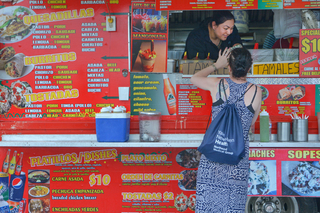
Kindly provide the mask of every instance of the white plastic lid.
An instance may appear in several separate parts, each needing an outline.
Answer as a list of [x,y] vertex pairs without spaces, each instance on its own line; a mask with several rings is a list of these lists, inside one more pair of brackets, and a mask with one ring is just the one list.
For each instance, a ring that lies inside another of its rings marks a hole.
[[112,112],[112,107],[108,106],[109,107],[103,107],[100,112],[104,113],[105,112]]
[[117,105],[113,110],[115,112],[122,112],[122,108]]
[[268,112],[267,111],[266,112],[264,108],[263,110],[260,114],[260,116],[269,116]]

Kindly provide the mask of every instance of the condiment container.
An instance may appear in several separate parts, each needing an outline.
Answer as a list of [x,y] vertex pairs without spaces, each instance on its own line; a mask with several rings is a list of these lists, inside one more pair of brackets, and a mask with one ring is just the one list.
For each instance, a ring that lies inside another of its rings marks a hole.
[[277,137],[279,142],[286,142],[290,140],[290,129],[291,129],[290,127],[291,123],[289,122],[278,122],[277,125]]
[[130,114],[128,113],[97,113],[95,117],[96,123],[96,133],[98,142],[123,142],[128,141],[129,137],[130,127]]
[[113,111],[112,107],[108,106],[109,107],[104,107],[99,111],[102,113],[112,113]]
[[293,141],[302,142],[307,142],[308,140],[308,119],[292,119],[292,125]]
[[139,112],[139,123],[140,141],[143,142],[156,142],[160,141],[161,119],[161,113],[159,112]]
[[269,142],[270,140],[270,131],[269,120],[269,116],[268,112],[264,111],[266,110],[264,108],[263,110],[260,114],[260,141],[263,142]]
[[121,107],[117,106],[113,109],[113,113],[122,113],[123,111],[123,109]]

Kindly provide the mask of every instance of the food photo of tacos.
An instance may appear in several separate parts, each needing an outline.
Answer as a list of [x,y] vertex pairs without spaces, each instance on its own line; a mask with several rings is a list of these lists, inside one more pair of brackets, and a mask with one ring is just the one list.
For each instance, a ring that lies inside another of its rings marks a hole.
[[36,25],[34,24],[28,25],[23,22],[23,20],[24,16],[31,15],[35,15],[36,13],[30,9],[26,7],[20,6],[13,6],[9,7],[6,7],[0,10],[0,42],[5,43],[12,43],[20,41],[26,38],[32,34],[35,29]]
[[288,100],[292,100],[296,101],[302,99],[305,95],[305,91],[306,93],[305,87],[300,85],[289,85],[284,88],[280,90],[277,96],[278,100],[283,100],[287,101]]

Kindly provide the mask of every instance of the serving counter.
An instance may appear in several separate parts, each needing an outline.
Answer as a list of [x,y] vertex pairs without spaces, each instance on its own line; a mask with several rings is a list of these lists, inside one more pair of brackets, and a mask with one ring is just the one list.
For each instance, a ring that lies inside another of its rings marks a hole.
[[[139,142],[139,134],[130,134],[128,142],[97,142],[96,134],[84,134],[82,135],[3,135],[0,144],[3,147],[102,147],[163,147],[167,148],[174,147],[183,147],[197,148],[200,144],[203,138],[204,134],[161,134],[161,138],[160,142]],[[293,141],[283,142],[277,142],[276,139],[277,135],[273,134],[270,142],[259,142],[259,135],[255,135],[255,141],[249,143],[250,148],[319,148],[320,144],[317,134],[309,134],[309,142],[297,142]]]

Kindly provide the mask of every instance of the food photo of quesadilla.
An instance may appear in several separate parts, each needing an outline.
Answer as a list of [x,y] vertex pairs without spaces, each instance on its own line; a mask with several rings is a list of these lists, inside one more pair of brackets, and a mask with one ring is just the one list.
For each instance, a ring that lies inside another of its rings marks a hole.
[[26,38],[32,34],[35,29],[36,25],[37,24],[34,24],[28,25],[23,22],[23,17],[29,15],[35,15],[36,13],[30,9],[26,7],[20,6],[13,6],[9,7],[5,7],[0,10],[0,42],[3,43],[12,43],[20,41]]
[[280,90],[277,96],[278,100],[286,100],[284,101],[290,100],[294,100],[294,101],[302,99],[305,95],[305,91],[306,91],[304,86],[298,85],[289,85],[284,88]]

